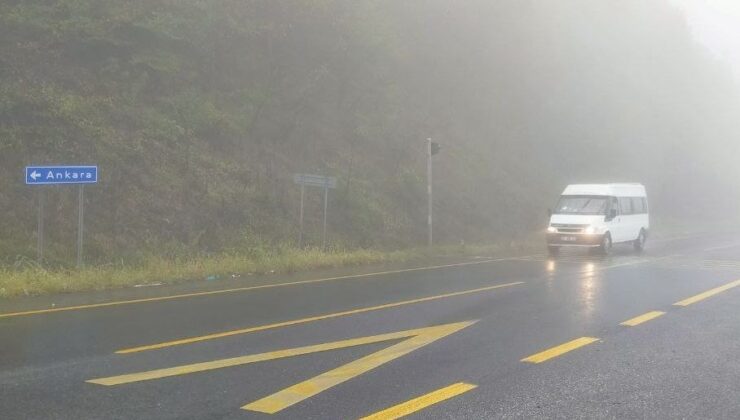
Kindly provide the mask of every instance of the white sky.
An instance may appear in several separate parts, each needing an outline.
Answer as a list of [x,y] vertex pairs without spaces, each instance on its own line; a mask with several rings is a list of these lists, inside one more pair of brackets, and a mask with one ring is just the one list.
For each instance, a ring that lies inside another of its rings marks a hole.
[[696,41],[704,45],[717,56],[729,62],[733,69],[737,80],[740,80],[740,0],[670,0],[674,4],[684,11]]

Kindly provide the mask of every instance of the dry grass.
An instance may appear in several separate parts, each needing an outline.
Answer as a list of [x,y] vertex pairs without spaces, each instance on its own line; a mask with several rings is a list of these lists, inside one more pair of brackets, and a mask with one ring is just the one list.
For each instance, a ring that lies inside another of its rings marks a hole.
[[118,265],[99,266],[80,269],[59,269],[49,270],[30,264],[22,268],[0,268],[0,297],[10,297],[109,289],[156,282],[171,283],[206,279],[211,276],[224,277],[234,274],[261,273],[286,273],[327,268],[419,260],[441,256],[491,255],[512,249],[512,244],[504,246],[498,245],[461,245],[411,249],[388,252],[373,250],[359,250],[323,252],[317,249],[306,249],[282,248],[250,255],[227,254],[204,257],[172,259],[153,257],[143,263],[134,266]]

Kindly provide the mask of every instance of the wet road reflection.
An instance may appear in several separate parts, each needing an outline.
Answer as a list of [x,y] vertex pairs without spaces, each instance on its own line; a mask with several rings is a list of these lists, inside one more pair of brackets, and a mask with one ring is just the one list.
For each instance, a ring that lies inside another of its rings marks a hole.
[[595,305],[595,294],[597,293],[601,278],[599,275],[600,271],[596,271],[596,264],[592,262],[584,264],[582,272],[584,274],[581,279],[580,286],[580,301],[582,302],[584,310],[583,313],[589,318],[594,311]]

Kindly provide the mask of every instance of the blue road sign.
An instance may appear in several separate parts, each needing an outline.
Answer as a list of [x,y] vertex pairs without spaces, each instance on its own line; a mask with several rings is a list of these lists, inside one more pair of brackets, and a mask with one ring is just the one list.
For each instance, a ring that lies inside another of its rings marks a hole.
[[337,187],[337,179],[334,177],[329,177],[320,175],[300,174],[294,174],[294,182],[299,185],[314,186],[314,187],[331,188],[333,189]]
[[27,166],[25,170],[26,184],[31,185],[66,184],[93,184],[98,182],[98,166]]

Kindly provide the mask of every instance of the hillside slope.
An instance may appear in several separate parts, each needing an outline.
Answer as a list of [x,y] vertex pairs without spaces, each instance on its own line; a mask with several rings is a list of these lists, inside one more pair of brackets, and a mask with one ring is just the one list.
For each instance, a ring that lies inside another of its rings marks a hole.
[[[693,43],[680,13],[662,2],[538,2],[473,0],[456,7],[450,1],[234,0],[58,0],[13,1],[0,4],[0,237],[0,259],[10,263],[19,255],[33,256],[37,190],[22,184],[22,166],[33,163],[95,163],[101,166],[101,184],[87,189],[87,253],[99,261],[159,254],[210,252],[294,241],[297,235],[298,188],[291,181],[294,172],[336,175],[341,182],[330,198],[330,235],[333,245],[346,247],[398,247],[423,243],[425,236],[425,138],[432,137],[444,146],[435,166],[436,237],[443,242],[503,240],[527,234],[544,224],[544,211],[567,181],[642,180],[651,189],[655,211],[676,216],[705,211],[737,212],[738,175],[727,152],[737,145],[738,92],[728,71]],[[64,188],[46,188],[49,258],[71,260],[76,220],[75,194]],[[321,193],[310,190],[306,212],[309,244],[320,242]]]

